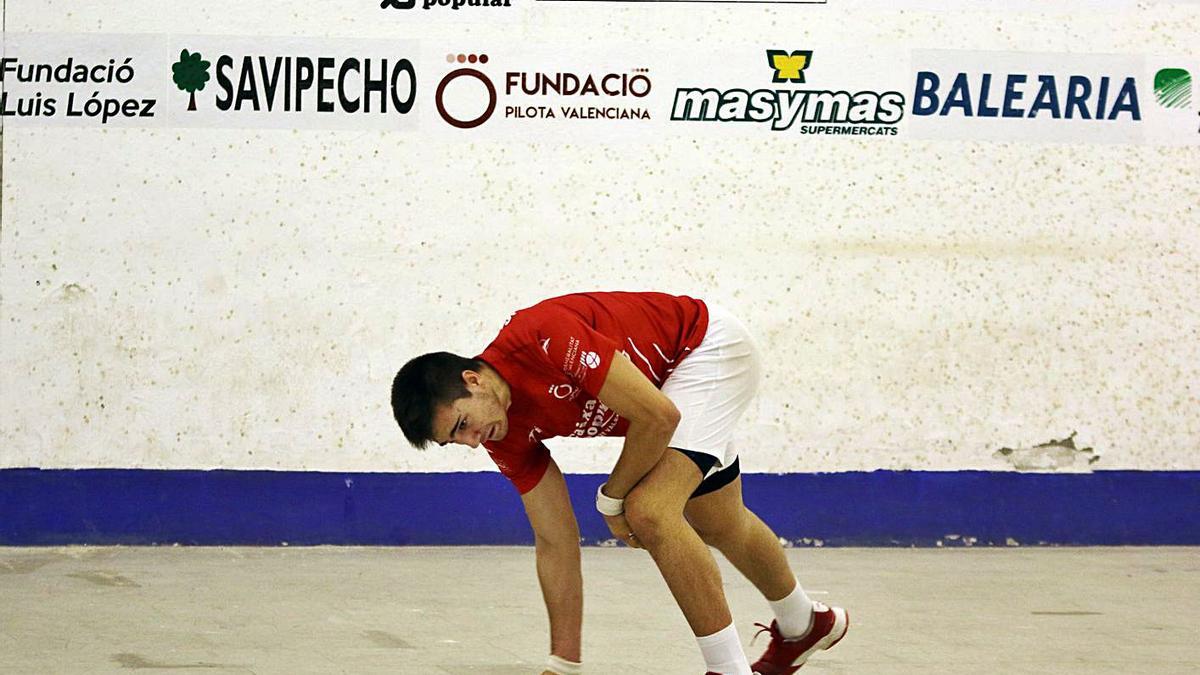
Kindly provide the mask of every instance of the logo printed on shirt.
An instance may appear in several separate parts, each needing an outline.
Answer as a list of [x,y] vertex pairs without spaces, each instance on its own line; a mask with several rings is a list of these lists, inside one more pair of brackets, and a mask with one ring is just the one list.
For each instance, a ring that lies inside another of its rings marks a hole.
[[581,358],[581,364],[590,369],[596,369],[600,364],[600,356],[595,352],[590,351],[582,353]]
[[575,437],[592,437],[609,433],[616,427],[620,419],[619,415],[610,409],[603,403],[595,399],[591,399],[586,402],[581,410],[581,417],[571,435]]
[[557,399],[573,399],[578,392],[578,388],[569,384],[550,385],[548,392]]
[[574,368],[575,358],[578,353],[580,342],[579,338],[571,337],[569,340],[561,370],[565,372],[574,374],[578,371]]

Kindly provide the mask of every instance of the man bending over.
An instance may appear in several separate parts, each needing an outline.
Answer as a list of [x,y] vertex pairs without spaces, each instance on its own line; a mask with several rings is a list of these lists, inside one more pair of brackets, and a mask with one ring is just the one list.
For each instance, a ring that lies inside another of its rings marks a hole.
[[[730,440],[735,424],[757,389],[762,364],[752,339],[743,324],[731,313],[693,298],[655,293],[603,292],[556,297],[515,313],[488,347],[474,359],[439,351],[412,359],[396,374],[392,391],[393,414],[407,439],[415,446],[454,443],[483,447],[520,493],[535,536],[537,571],[549,617],[551,649],[545,673],[568,675],[581,672],[582,583],[578,527],[562,474],[542,440],[555,437],[624,436],[622,452],[595,501],[614,537],[650,553],[696,637],[709,673],[737,675],[794,673],[812,653],[833,646],[845,635],[849,623],[845,610],[812,601],[795,580],[776,534],[743,504],[738,455]],[[719,570],[708,546],[716,547],[767,599],[776,617],[768,628],[772,642],[752,667],[744,654],[724,595]]]

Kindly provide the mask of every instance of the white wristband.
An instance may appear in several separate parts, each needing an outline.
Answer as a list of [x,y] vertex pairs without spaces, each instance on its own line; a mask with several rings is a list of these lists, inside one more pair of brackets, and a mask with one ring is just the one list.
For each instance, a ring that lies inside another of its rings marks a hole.
[[605,483],[598,488],[596,496],[596,507],[599,512],[608,516],[615,516],[622,515],[624,511],[624,499],[618,499],[607,496],[603,492],[603,487],[607,484]]
[[555,655],[550,655],[547,661],[546,670],[557,675],[582,675],[582,663],[568,661]]

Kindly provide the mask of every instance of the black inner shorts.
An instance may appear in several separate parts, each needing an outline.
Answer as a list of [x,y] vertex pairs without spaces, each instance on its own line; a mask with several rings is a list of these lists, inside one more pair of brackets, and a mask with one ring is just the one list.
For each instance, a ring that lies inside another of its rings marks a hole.
[[[735,459],[730,465],[705,478],[688,499],[695,498],[716,491],[734,481],[740,474],[739,458]],[[682,449],[672,448],[683,454],[696,464],[703,477],[716,464],[717,459],[709,455]]]

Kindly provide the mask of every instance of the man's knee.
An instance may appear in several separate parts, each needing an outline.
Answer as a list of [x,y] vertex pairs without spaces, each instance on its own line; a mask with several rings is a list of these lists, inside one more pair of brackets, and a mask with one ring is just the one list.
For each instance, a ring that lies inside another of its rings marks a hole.
[[648,548],[652,548],[662,542],[672,528],[683,521],[682,509],[650,491],[636,488],[625,499],[625,515],[628,523],[642,545]]

